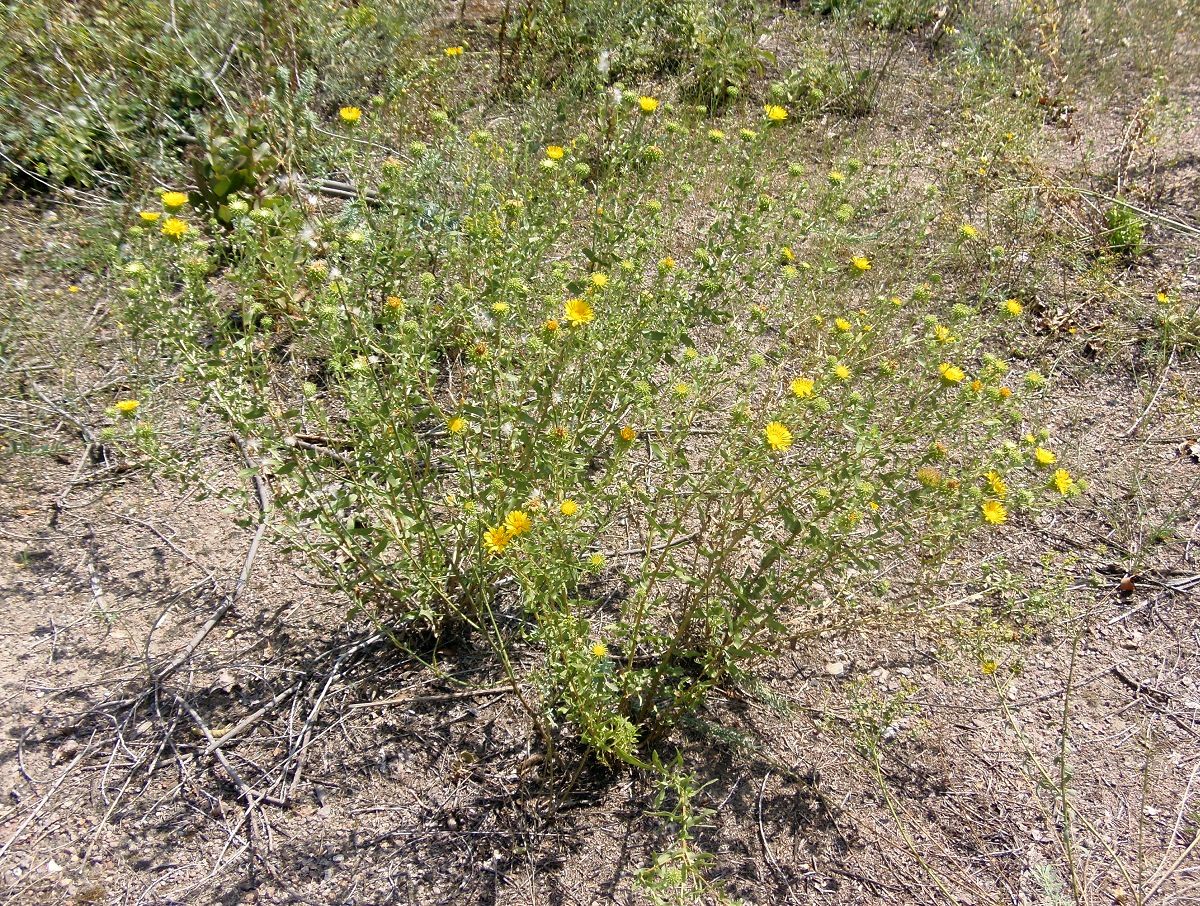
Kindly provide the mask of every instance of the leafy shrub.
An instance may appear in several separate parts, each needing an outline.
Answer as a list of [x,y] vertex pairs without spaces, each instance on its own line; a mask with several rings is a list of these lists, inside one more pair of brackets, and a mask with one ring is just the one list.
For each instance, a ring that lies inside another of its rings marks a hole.
[[[579,158],[597,138],[586,135],[537,148],[445,123],[435,146],[418,143],[383,163],[374,199],[320,212],[283,196],[232,211],[231,267],[214,292],[215,248],[196,227],[139,224],[130,246],[131,316],[172,346],[216,413],[256,444],[274,478],[291,541],[343,588],[356,607],[399,634],[472,635],[496,650],[499,666],[516,682],[513,648],[539,652],[538,699],[525,701],[549,748],[558,726],[599,758],[647,766],[647,749],[718,686],[743,678],[756,663],[885,597],[887,564],[933,565],[974,530],[1071,490],[1075,483],[1048,451],[1020,441],[1021,400],[1037,396],[1040,375],[1015,380],[986,346],[1022,308],[941,304],[924,280],[909,292],[885,288],[851,221],[895,190],[850,161],[814,191],[797,167],[774,173],[768,162],[781,109],[747,123],[736,139],[666,127],[667,107],[622,95],[610,147],[618,159],[643,163],[596,174]],[[704,218],[685,245],[673,239],[696,191],[683,174],[715,188]],[[895,250],[917,240],[921,222],[893,222]],[[363,173],[370,142],[345,142],[347,165]],[[370,129],[369,115],[355,116],[344,131]]]

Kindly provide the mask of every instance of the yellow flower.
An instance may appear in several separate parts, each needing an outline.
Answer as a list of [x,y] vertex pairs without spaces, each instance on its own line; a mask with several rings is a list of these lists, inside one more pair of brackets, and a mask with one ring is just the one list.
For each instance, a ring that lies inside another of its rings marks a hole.
[[144,221],[150,223],[157,222],[161,216],[161,212],[144,210],[139,212],[139,217]]
[[793,444],[793,438],[789,429],[781,423],[776,421],[772,421],[766,425],[764,432],[768,444],[774,451],[785,451]]
[[1007,299],[1002,305],[1002,309],[1005,314],[1011,317],[1019,317],[1023,312],[1023,306],[1021,302],[1016,299]]
[[725,134],[722,130],[715,128],[710,128],[707,133],[709,139],[715,143],[718,143],[724,140]]
[[589,564],[594,568],[598,568],[603,567],[606,561],[604,555],[600,553],[592,553],[589,558]]
[[504,522],[504,526],[509,533],[514,538],[531,530],[533,525],[531,518],[523,510],[512,510],[506,516]]
[[620,429],[619,435],[622,441],[628,443],[634,441],[637,437],[637,432],[633,427],[626,425]]
[[586,325],[594,320],[594,311],[591,305],[585,300],[577,298],[567,299],[564,307],[567,320],[575,327]]
[[172,239],[180,239],[188,232],[189,228],[188,224],[184,221],[175,217],[168,217],[163,224],[162,229],[162,233]]
[[1052,480],[1053,487],[1062,495],[1068,494],[1074,487],[1074,481],[1067,470],[1060,468],[1054,472]]
[[789,246],[783,246],[780,250],[780,257],[783,262],[788,263],[794,262],[795,256],[793,249]]
[[790,384],[790,390],[797,398],[802,399],[807,398],[812,396],[815,388],[815,383],[813,379],[804,377],[797,377],[792,380]]
[[659,260],[658,265],[661,270],[672,270],[677,266],[675,260],[669,256],[665,256]]
[[858,255],[852,258],[851,263],[852,267],[858,272],[863,273],[871,269],[871,264],[869,259],[865,256]]
[[828,180],[833,184],[840,184],[846,180],[845,174],[837,170],[832,170],[828,175]]
[[444,52],[445,56],[453,58],[463,55],[464,49],[462,46],[452,46],[445,48]]
[[833,374],[840,380],[845,381],[851,379],[851,372],[849,368],[841,363],[837,363],[833,369]]
[[767,118],[771,122],[781,122],[787,119],[788,115],[787,111],[784,107],[777,105],[765,105],[764,112]]
[[837,317],[834,322],[836,329],[840,332],[849,332],[852,328],[852,324],[846,319],[841,317]]
[[1002,499],[1006,497],[1008,488],[1002,477],[996,471],[990,471],[985,476],[989,489],[997,498]]
[[161,202],[168,211],[176,211],[188,203],[189,198],[186,192],[168,191],[161,194]]
[[638,100],[639,107],[643,113],[649,114],[654,112],[659,107],[659,101],[653,97],[647,96],[641,96]]
[[687,396],[690,391],[690,387],[687,383],[679,382],[674,387],[674,391],[676,395],[682,398]]
[[497,301],[491,307],[491,311],[496,314],[501,315],[508,313],[510,306],[506,303],[502,301]]
[[1170,304],[1171,300],[1170,296],[1165,292],[1160,291],[1156,293],[1156,300],[1161,304]]
[[562,159],[565,153],[563,148],[561,146],[553,145],[546,146],[546,155],[549,159],[557,161]]
[[960,232],[963,237],[969,240],[973,240],[979,237],[979,232],[977,228],[968,223],[965,223],[960,226]]
[[981,663],[981,670],[983,674],[989,676],[994,674],[998,668],[998,664],[995,660],[988,658],[990,659],[984,659]]
[[607,286],[609,282],[609,277],[604,273],[600,272],[596,272],[591,275],[590,280],[591,284],[597,288],[603,288]]
[[965,372],[959,366],[949,363],[943,362],[937,367],[942,380],[948,385],[961,383],[965,377]]
[[393,295],[386,298],[385,303],[388,308],[399,313],[403,313],[406,306],[405,300],[400,297]]
[[126,399],[115,402],[115,407],[121,414],[131,414],[139,408],[140,402],[135,399]]
[[546,320],[543,325],[543,329],[552,333],[558,331],[560,328],[560,322],[556,319],[552,318]]
[[997,525],[1004,523],[1007,519],[1007,511],[1004,505],[998,500],[990,499],[984,501],[981,505],[982,516],[987,523]]
[[504,525],[497,525],[487,530],[484,534],[484,544],[489,553],[498,554],[504,551],[512,539],[512,535]]
[[467,422],[463,417],[455,416],[448,421],[448,430],[453,434],[458,435],[465,431],[467,427]]
[[1057,460],[1057,456],[1052,452],[1039,446],[1034,450],[1034,457],[1037,463],[1042,466],[1048,466],[1054,464]]
[[358,123],[362,116],[362,112],[360,108],[352,106],[346,106],[339,109],[339,116],[342,121],[351,125]]
[[560,511],[564,516],[571,517],[575,516],[578,511],[578,504],[574,501],[570,499],[564,499],[560,504]]
[[608,654],[608,647],[602,643],[596,643],[592,645],[590,650],[593,657],[597,659],[605,658]]
[[934,337],[937,342],[944,344],[948,344],[956,340],[949,328],[943,325],[937,324],[934,328]]

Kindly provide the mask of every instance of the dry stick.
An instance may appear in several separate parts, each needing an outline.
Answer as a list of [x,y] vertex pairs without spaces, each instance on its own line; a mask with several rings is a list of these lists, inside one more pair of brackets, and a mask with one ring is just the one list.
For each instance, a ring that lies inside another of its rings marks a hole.
[[1173,346],[1170,353],[1169,358],[1160,376],[1155,390],[1147,405],[1141,414],[1133,423],[1127,431],[1123,433],[1120,437],[1126,438],[1134,435],[1153,407],[1164,385],[1168,373],[1174,363],[1177,348]]
[[427,703],[444,702],[467,698],[505,694],[513,691],[511,685],[504,685],[466,690],[448,693],[409,697],[396,696],[377,701],[356,703],[349,705],[349,710],[354,710],[386,707],[396,704]]
[[302,682],[297,682],[241,721],[206,748],[202,754],[208,755],[233,742],[262,719],[266,715],[293,695],[300,689]]
[[[269,498],[266,483],[257,471],[252,477],[261,518],[248,550],[241,573],[233,590],[226,600],[214,613],[188,644],[168,665],[153,676],[155,683],[160,683],[186,663],[215,627],[234,606],[247,585],[259,545],[265,533],[268,523]],[[233,441],[238,447],[248,468],[256,468],[247,451],[245,442],[234,435]]]
[[769,769],[764,775],[757,799],[757,821],[760,840],[768,863],[783,881],[788,890],[789,897],[793,902],[796,898],[789,881],[770,849],[762,819],[763,801],[766,786],[771,775],[771,771]]
[[29,824],[39,815],[62,784],[84,757],[90,753],[95,734],[94,732],[87,745],[81,750],[42,798],[34,809],[17,828],[13,834],[0,849],[0,862],[4,859],[11,847],[21,835]]

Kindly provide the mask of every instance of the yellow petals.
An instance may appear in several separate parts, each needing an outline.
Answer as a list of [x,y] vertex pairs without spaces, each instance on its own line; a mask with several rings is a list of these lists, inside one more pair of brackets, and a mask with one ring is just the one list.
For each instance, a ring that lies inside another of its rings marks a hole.
[[766,425],[764,432],[767,442],[771,449],[777,451],[785,451],[793,444],[793,437],[789,429],[779,421],[772,421]]

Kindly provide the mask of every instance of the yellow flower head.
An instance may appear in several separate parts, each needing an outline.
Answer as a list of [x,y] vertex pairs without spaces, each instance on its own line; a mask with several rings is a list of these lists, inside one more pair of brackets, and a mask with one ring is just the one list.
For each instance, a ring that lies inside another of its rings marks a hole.
[[638,100],[639,107],[644,114],[651,114],[659,107],[659,101],[653,97],[647,96],[641,96]]
[[606,561],[604,555],[600,553],[594,553],[589,556],[589,565],[597,569],[604,566]]
[[832,170],[828,175],[828,179],[832,184],[837,185],[843,183],[846,178],[845,174],[838,170]]
[[161,194],[161,202],[168,211],[175,211],[181,208],[188,203],[189,198],[186,192],[168,191]]
[[786,109],[779,105],[765,105],[764,112],[769,122],[781,122],[787,119],[788,113]]
[[385,303],[388,308],[399,313],[403,313],[406,306],[404,299],[398,296],[392,295],[386,298]]
[[607,286],[609,282],[609,278],[604,272],[595,272],[590,276],[590,281],[593,286],[597,288],[603,288]]
[[139,408],[140,402],[135,399],[126,399],[115,402],[115,407],[121,414],[131,414]]
[[658,265],[660,269],[665,271],[672,270],[677,266],[675,260],[669,256],[665,256],[659,260]]
[[718,143],[724,140],[725,134],[722,130],[715,128],[710,128],[707,133],[708,138],[714,143]]
[[621,427],[619,434],[621,440],[627,443],[634,441],[637,437],[637,431],[632,426],[626,425]]
[[998,668],[998,664],[995,660],[988,658],[990,659],[984,659],[981,663],[981,672],[985,675],[989,676],[994,674]]
[[597,659],[605,658],[608,654],[608,647],[602,643],[596,643],[592,645],[590,650],[593,657]]
[[998,525],[1007,521],[1007,511],[1004,505],[998,500],[992,499],[987,499],[981,505],[981,512],[984,519],[988,524]]
[[674,387],[675,394],[681,398],[686,397],[690,392],[690,387],[687,383],[679,382]]
[[344,106],[339,109],[339,118],[346,124],[353,125],[359,122],[363,113],[360,108],[352,106]]
[[562,515],[569,517],[575,516],[578,512],[578,505],[574,500],[568,499],[563,499],[560,504],[560,511]]
[[1060,494],[1065,495],[1069,493],[1074,487],[1075,483],[1067,470],[1060,468],[1055,471],[1052,478],[1052,485]]
[[1002,309],[1005,314],[1011,317],[1019,317],[1023,312],[1023,306],[1021,302],[1016,299],[1007,299],[1002,305]]
[[960,226],[960,233],[965,239],[972,240],[978,238],[979,232],[977,228],[968,223],[965,223]]
[[504,526],[510,534],[514,538],[530,531],[533,525],[532,520],[523,510],[512,510],[506,516],[504,522]]
[[852,324],[846,319],[842,317],[837,317],[834,322],[836,330],[840,332],[849,332],[852,328]]
[[857,272],[864,273],[871,269],[871,261],[865,256],[858,255],[860,256],[854,256],[851,260],[851,265]]
[[986,474],[985,478],[988,484],[989,491],[997,498],[1002,499],[1006,497],[1008,488],[1006,483],[1000,475],[996,471],[991,471]]
[[764,431],[767,443],[774,451],[785,451],[793,444],[793,438],[791,432],[786,426],[777,421],[772,421],[766,425]]
[[795,255],[793,249],[789,246],[783,246],[780,250],[780,258],[785,263],[790,263],[795,261]]
[[792,380],[790,384],[790,389],[794,396],[800,399],[804,399],[812,396],[814,391],[815,383],[813,379],[805,377],[797,377]]
[[467,421],[461,415],[450,418],[447,424],[448,430],[453,434],[457,435],[463,433],[467,427]]
[[512,539],[512,535],[504,525],[498,525],[488,529],[484,534],[484,543],[488,552],[494,554],[498,554],[504,551]]
[[1051,451],[1039,446],[1035,449],[1034,454],[1035,461],[1042,466],[1048,466],[1054,464],[1057,460],[1057,456]]
[[948,385],[959,384],[964,380],[965,376],[963,369],[956,365],[943,362],[937,367],[942,380]]
[[591,305],[585,300],[578,298],[567,299],[564,308],[566,318],[572,326],[579,327],[594,321],[594,311]]
[[139,211],[139,217],[144,221],[150,223],[157,222],[161,216],[161,212],[147,210]]
[[491,309],[492,312],[498,315],[508,314],[510,307],[507,302],[499,301],[492,304]]
[[934,339],[938,342],[944,344],[948,344],[956,340],[949,328],[940,324],[934,325]]
[[174,217],[168,217],[164,222],[161,229],[163,234],[172,239],[180,239],[188,232],[189,228],[188,224],[181,219]]
[[546,147],[546,155],[549,159],[557,161],[563,159],[565,153],[563,147],[555,145],[550,145]]
[[833,373],[839,380],[846,381],[851,378],[852,374],[849,368],[841,363],[837,363],[833,369]]
[[543,325],[544,330],[551,333],[558,331],[560,328],[560,322],[556,319],[552,318],[546,320]]
[[452,46],[445,48],[444,52],[445,56],[453,58],[463,55],[464,49],[462,46]]

